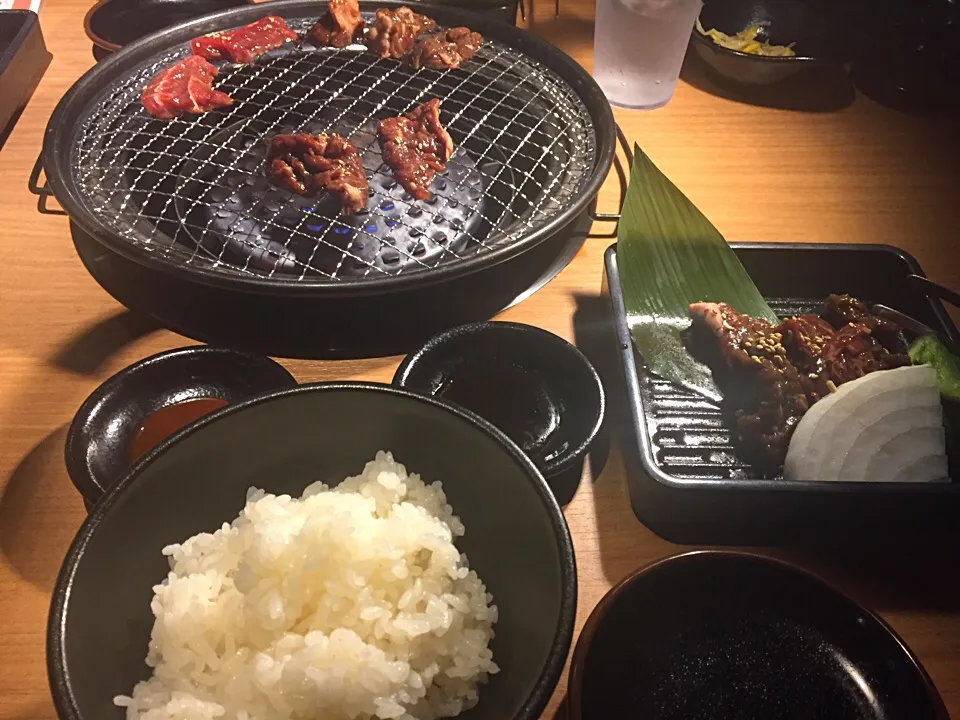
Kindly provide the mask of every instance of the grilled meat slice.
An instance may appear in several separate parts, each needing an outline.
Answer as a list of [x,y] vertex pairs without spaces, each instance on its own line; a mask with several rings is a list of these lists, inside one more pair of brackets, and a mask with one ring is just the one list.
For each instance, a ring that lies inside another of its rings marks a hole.
[[765,473],[775,473],[782,463],[790,437],[809,405],[796,368],[789,360],[778,328],[765,320],[741,315],[724,303],[693,303],[689,309],[694,322],[693,333],[708,341],[699,343],[705,360],[709,364],[724,395],[724,406],[734,417],[736,441],[741,457]]
[[366,206],[368,195],[368,183],[357,150],[348,140],[338,135],[315,135],[300,133],[292,135],[277,135],[273,139],[267,155],[268,177],[275,184],[300,195],[311,197],[326,191],[335,195],[341,203],[341,215],[353,215]]
[[405,115],[381,120],[378,124],[378,137],[385,162],[393,171],[398,181],[411,196],[423,200],[429,197],[429,186],[436,174],[442,172],[454,151],[453,141],[448,132],[442,127],[439,116],[440,101],[434,98]]
[[411,54],[410,59],[411,64],[414,68],[427,67],[440,70],[458,68],[463,61],[470,60],[477,52],[483,40],[481,35],[465,27],[456,27],[445,32],[428,35],[417,42]]
[[376,53],[382,58],[402,58],[413,50],[416,37],[424,32],[428,32],[436,28],[436,22],[427,16],[416,13],[405,6],[392,10],[378,9],[373,23],[369,26],[366,38],[366,43],[369,50]]
[[358,0],[329,0],[327,12],[321,18],[307,33],[307,39],[316,46],[327,46],[341,48],[348,46],[353,42],[362,38],[365,23],[361,16],[359,7]]
[[298,36],[286,24],[280,16],[267,16],[255,22],[234,30],[214,33],[191,40],[192,53],[208,59],[226,59],[236,63],[251,63],[263,53],[281,46],[285,43],[298,40]]
[[228,106],[234,102],[227,94],[213,89],[212,84],[218,70],[206,60],[197,56],[189,56],[162,70],[149,82],[142,92],[141,99],[144,108],[153,116],[162,119],[171,119],[185,113],[200,114],[217,107]]

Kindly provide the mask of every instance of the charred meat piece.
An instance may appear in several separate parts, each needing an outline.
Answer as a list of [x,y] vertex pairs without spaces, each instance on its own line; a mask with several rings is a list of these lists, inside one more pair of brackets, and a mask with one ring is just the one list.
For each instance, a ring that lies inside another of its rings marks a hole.
[[699,334],[699,348],[705,361],[709,364],[724,395],[724,404],[734,417],[736,441],[741,457],[765,473],[775,473],[783,461],[789,440],[798,422],[809,406],[797,370],[789,360],[778,328],[764,320],[741,315],[724,303],[695,303],[690,306],[695,338]]
[[358,0],[328,0],[328,10],[320,20],[308,31],[307,39],[315,45],[342,48],[361,38],[365,23],[361,16],[359,7]]
[[232,105],[232,99],[225,93],[213,89],[212,84],[218,70],[205,59],[195,56],[189,56],[158,73],[147,85],[142,92],[141,99],[144,108],[153,116],[162,119],[171,119],[185,113],[200,114],[217,107]]
[[405,115],[381,120],[378,124],[378,137],[385,163],[392,169],[398,181],[411,196],[424,201],[429,197],[429,186],[436,174],[443,171],[454,150],[453,142],[448,132],[441,126],[439,115],[440,101],[434,98]]
[[286,24],[283,19],[277,16],[266,16],[258,21],[234,30],[215,33],[191,40],[192,53],[210,60],[215,59],[226,59],[236,63],[251,63],[263,53],[281,46],[287,42],[295,41],[299,38]]
[[373,23],[368,29],[366,41],[369,50],[376,53],[382,58],[402,58],[413,50],[416,37],[424,32],[428,32],[436,28],[436,22],[428,17],[414,12],[405,5],[394,10],[378,9]]
[[366,206],[368,195],[368,183],[357,150],[348,140],[338,135],[315,135],[300,133],[292,135],[277,135],[273,139],[267,155],[267,173],[271,182],[300,195],[311,197],[326,192],[333,193],[341,202],[341,215],[353,215]]
[[889,351],[896,354],[906,354],[908,346],[901,327],[893,321],[872,314],[866,304],[856,298],[846,295],[830,295],[824,305],[823,316],[835,329],[839,330],[850,323],[862,322],[868,326],[877,340]]
[[440,70],[458,68],[463,61],[470,60],[477,52],[483,40],[481,35],[465,27],[456,27],[445,32],[429,35],[418,41],[415,46],[410,57],[411,64],[414,68],[427,67]]

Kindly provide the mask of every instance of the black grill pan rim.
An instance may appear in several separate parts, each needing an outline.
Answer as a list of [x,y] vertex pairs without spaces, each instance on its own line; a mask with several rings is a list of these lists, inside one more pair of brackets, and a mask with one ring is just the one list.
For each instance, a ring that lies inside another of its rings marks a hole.
[[[612,165],[616,142],[614,118],[610,105],[592,76],[566,53],[526,31],[459,8],[417,3],[417,9],[447,26],[465,25],[540,62],[559,75],[578,95],[594,124],[596,151],[594,167],[579,196],[544,225],[511,244],[451,263],[444,263],[424,273],[400,274],[353,283],[336,283],[304,279],[294,283],[253,276],[230,276],[199,266],[184,264],[141,248],[102,227],[87,210],[78,193],[70,167],[74,125],[106,82],[153,56],[203,34],[249,23],[269,14],[290,18],[320,16],[322,9],[315,0],[272,0],[269,5],[261,4],[206,15],[157,32],[128,45],[91,68],[69,89],[54,109],[46,128],[41,158],[48,183],[62,208],[82,230],[112,251],[142,265],[207,285],[264,294],[340,297],[390,293],[444,282],[505,262],[541,243],[586,211],[598,192]],[[360,0],[361,10],[371,12],[379,8],[404,6],[402,0]]]
[[[640,382],[650,374],[638,365],[627,320],[623,297],[620,290],[616,258],[616,242],[603,253],[606,279],[613,311],[615,330],[620,347],[619,354],[630,418],[627,442],[634,443],[644,470],[657,483],[673,490],[705,490],[724,493],[748,492],[753,493],[809,493],[825,496],[840,494],[874,495],[951,496],[960,494],[960,483],[803,482],[780,479],[745,478],[727,479],[695,478],[678,478],[663,470],[657,462],[652,439],[648,430],[647,415],[641,395]],[[777,251],[877,252],[893,254],[914,274],[926,276],[914,256],[895,246],[883,244],[747,242],[729,242],[734,251],[772,250]],[[938,321],[941,329],[953,340],[960,340],[960,333],[937,298],[927,298],[931,311]]]

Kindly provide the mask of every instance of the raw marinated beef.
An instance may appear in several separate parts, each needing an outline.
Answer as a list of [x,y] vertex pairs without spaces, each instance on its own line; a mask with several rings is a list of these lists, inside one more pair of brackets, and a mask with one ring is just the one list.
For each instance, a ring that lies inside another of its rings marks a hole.
[[353,215],[366,206],[368,195],[368,183],[357,150],[348,140],[338,135],[315,135],[301,133],[292,135],[278,135],[273,138],[267,157],[268,177],[275,184],[300,195],[313,197],[326,191],[334,195],[341,201],[341,215]]
[[456,27],[445,32],[429,35],[417,42],[410,57],[411,64],[415,69],[423,66],[439,70],[458,68],[462,62],[470,59],[475,55],[483,40],[481,35],[465,27]]
[[777,328],[765,320],[739,314],[724,303],[696,303],[689,306],[695,329],[710,340],[700,345],[722,391],[727,409],[732,411],[738,448],[743,458],[765,472],[774,472],[782,464],[790,438],[798,422],[809,406],[796,369],[788,360]]
[[436,174],[443,171],[454,150],[452,138],[441,125],[439,115],[440,101],[434,98],[406,115],[386,119],[379,122],[379,141],[385,162],[393,171],[398,181],[412,197],[422,200],[429,198],[429,186]]
[[378,9],[373,24],[368,28],[366,40],[368,49],[376,53],[382,58],[402,58],[413,50],[415,40],[418,35],[436,29],[436,22],[428,17],[414,12],[405,5],[395,10]]
[[291,41],[296,41],[298,37],[279,16],[268,16],[238,29],[206,35],[191,41],[192,53],[208,59],[227,59],[236,63],[251,63],[260,55]]
[[365,23],[361,16],[359,7],[358,0],[329,0],[327,13],[311,28],[307,35],[307,39],[315,45],[342,48],[361,38]]
[[845,383],[875,371],[900,367],[910,363],[902,330],[894,323],[870,314],[866,304],[848,296],[831,295],[820,315],[808,314],[788,318],[775,326],[765,320],[742,315],[723,303],[695,303],[690,306],[693,323],[693,351],[710,366],[723,393],[725,406],[733,411],[737,443],[743,458],[766,472],[775,472],[782,463],[790,437],[799,419],[811,405]]
[[189,56],[157,74],[143,90],[141,98],[144,108],[153,116],[162,119],[171,119],[185,113],[200,114],[217,107],[232,105],[232,100],[227,94],[212,88],[213,79],[217,74],[217,69],[205,59],[197,56]]

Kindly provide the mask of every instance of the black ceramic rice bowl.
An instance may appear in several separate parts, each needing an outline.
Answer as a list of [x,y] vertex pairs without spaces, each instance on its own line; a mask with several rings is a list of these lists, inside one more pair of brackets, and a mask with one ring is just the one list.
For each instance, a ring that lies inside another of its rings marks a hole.
[[441,479],[448,501],[467,529],[457,544],[492,594],[500,612],[491,648],[501,671],[479,688],[479,705],[460,716],[466,720],[538,719],[560,676],[571,640],[576,606],[576,568],[566,521],[544,480],[529,459],[498,430],[471,414],[401,389],[372,383],[311,384],[267,395],[215,412],[161,444],[106,494],[80,530],[64,562],[54,591],[48,630],[48,672],[55,705],[62,720],[122,719],[124,710],[113,705],[114,695],[129,694],[136,682],[150,675],[144,662],[153,621],[150,606],[152,587],[164,578],[169,567],[160,549],[203,531],[211,532],[238,516],[251,484],[274,493],[300,494],[305,486],[318,480],[333,484],[357,472],[383,448],[428,482]]

